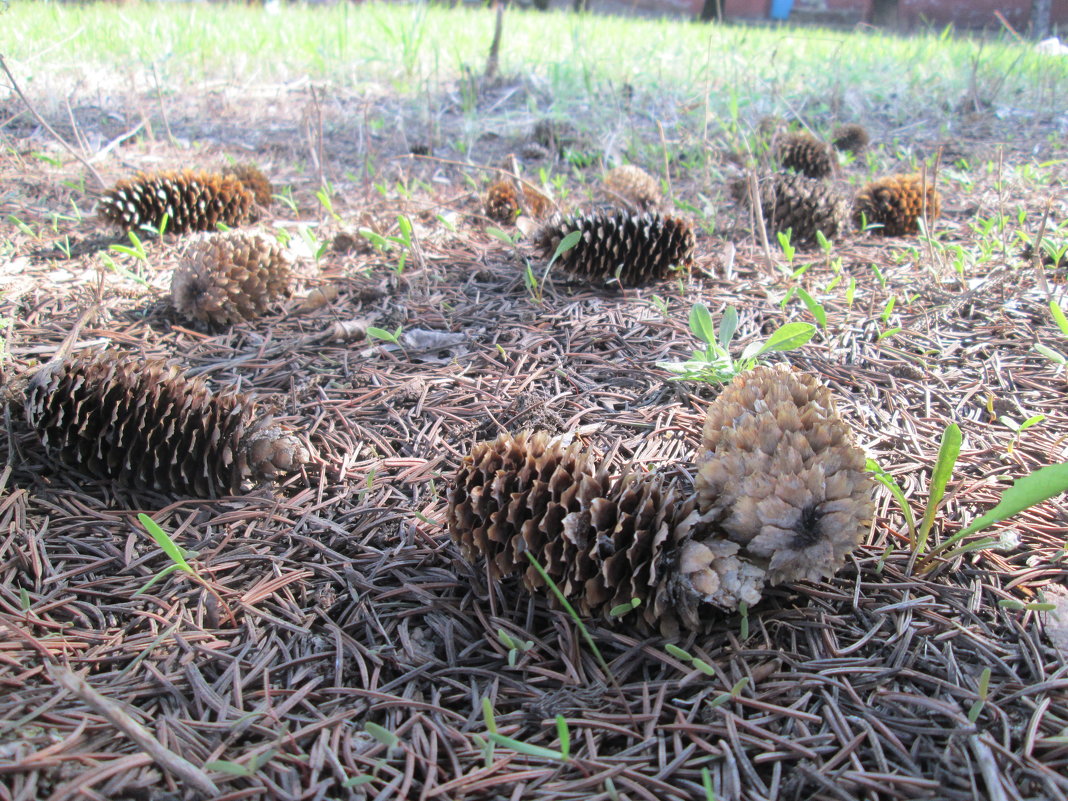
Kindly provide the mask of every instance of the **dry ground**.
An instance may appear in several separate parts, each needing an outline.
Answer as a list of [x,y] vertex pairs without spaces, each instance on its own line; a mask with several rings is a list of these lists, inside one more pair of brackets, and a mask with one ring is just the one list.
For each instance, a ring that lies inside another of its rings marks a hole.
[[[186,324],[168,307],[166,290],[181,240],[149,241],[147,265],[105,249],[114,239],[90,215],[94,189],[81,168],[12,100],[0,110],[1,316],[10,320],[3,374],[7,384],[48,356],[96,295],[102,304],[79,340],[171,359],[221,387],[239,384],[304,432],[317,456],[300,475],[211,503],[139,495],[49,464],[15,401],[4,410],[0,475],[0,799],[171,799],[196,794],[77,696],[59,689],[47,665],[66,664],[146,727],[157,744],[196,765],[223,759],[249,768],[244,777],[211,770],[221,798],[701,799],[704,767],[719,799],[1068,799],[1068,664],[1045,634],[1040,613],[1002,601],[1034,602],[1064,580],[1068,508],[1060,497],[1005,523],[1006,547],[967,554],[921,575],[911,562],[899,508],[883,493],[868,543],[833,581],[779,588],[747,618],[725,615],[710,633],[678,644],[715,668],[711,678],[621,625],[589,623],[619,687],[613,687],[565,615],[511,582],[488,587],[481,568],[464,562],[442,528],[444,488],[471,441],[532,426],[574,432],[594,447],[689,480],[702,414],[716,388],[670,381],[656,361],[684,358],[695,344],[685,322],[693,302],[740,310],[740,347],[788,319],[810,319],[797,301],[778,307],[792,281],[768,262],[723,190],[725,144],[671,132],[673,189],[679,198],[712,214],[716,231],[700,234],[694,273],[652,288],[620,292],[550,280],[539,303],[526,290],[517,253],[486,233],[478,192],[487,177],[452,147],[467,135],[472,164],[494,165],[528,141],[527,93],[539,90],[520,80],[482,92],[477,101],[489,116],[510,109],[509,123],[468,135],[461,89],[437,100],[430,120],[388,98],[330,96],[316,110],[305,85],[260,87],[249,100],[218,86],[168,101],[165,121],[153,96],[81,105],[74,113],[91,154],[146,120],[149,125],[112,148],[95,166],[111,181],[140,170],[256,160],[296,203],[275,205],[271,219],[295,235],[300,220],[324,243],[342,229],[367,225],[389,235],[400,212],[415,220],[420,252],[397,277],[393,257],[362,249],[324,252],[318,282],[339,290],[333,303],[302,314],[295,299],[260,321],[215,333]],[[854,233],[835,245],[857,294],[851,307],[822,256],[796,282],[824,301],[829,325],[810,345],[780,358],[823,376],[869,454],[896,476],[919,514],[943,427],[956,420],[966,440],[936,536],[947,536],[991,506],[1010,479],[1066,458],[1066,375],[1032,346],[1065,347],[1048,311],[1048,291],[1018,255],[1017,208],[1032,236],[1052,195],[1051,227],[1066,218],[1064,151],[1054,118],[1004,121],[988,110],[960,120],[938,178],[948,207],[935,232],[945,243],[977,248],[972,222],[1004,212],[1010,221],[989,259],[958,277],[947,256],[915,239],[888,242]],[[946,140],[935,111],[904,130],[871,122],[880,174],[933,155]],[[422,352],[323,337],[336,322],[354,319],[463,335],[447,348]],[[147,510],[187,549],[235,617],[179,572],[137,597],[133,595],[167,560],[135,522]],[[497,748],[489,758],[474,736],[486,734],[481,698],[491,699],[499,731],[529,743],[556,748],[555,715],[568,720],[574,759],[566,765]],[[663,173],[659,133],[636,115],[632,134],[648,141],[646,168]],[[578,203],[586,189],[553,157],[526,163],[528,175],[553,162]],[[533,643],[511,667],[498,629]],[[1016,441],[998,416],[1020,420],[1047,415]],[[333,187],[333,217],[315,200],[321,170]],[[990,668],[989,693],[972,723],[983,668]],[[1064,272],[1048,269],[1049,293],[1064,298]],[[108,269],[105,255],[144,281]],[[412,145],[429,146],[432,157],[409,157]],[[65,114],[51,121],[73,140]],[[626,90],[604,102],[625,108]],[[720,695],[747,678],[731,701]]]

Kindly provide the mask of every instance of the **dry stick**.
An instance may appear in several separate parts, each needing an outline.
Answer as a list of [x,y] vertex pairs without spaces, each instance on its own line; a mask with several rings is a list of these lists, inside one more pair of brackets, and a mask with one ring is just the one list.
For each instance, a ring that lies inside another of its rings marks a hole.
[[657,124],[664,160],[664,172],[667,184],[669,200],[673,205],[675,201],[671,179],[670,170],[670,165],[665,135],[661,121],[658,118]]
[[143,726],[126,713],[119,703],[106,697],[91,687],[83,677],[62,666],[48,664],[46,667],[50,676],[56,684],[72,693],[101,714],[113,725],[132,740],[160,766],[202,794],[211,797],[219,796],[219,789],[205,772],[184,758],[165,747]]
[[64,103],[72,129],[75,138],[84,155],[87,157],[89,156],[89,149],[88,144],[81,132],[77,124],[69,99],[65,98]]
[[1047,201],[1042,219],[1032,247],[1032,264],[1036,274],[1040,288],[1046,295],[1048,300],[1052,301],[1053,297],[1045,275],[1043,260],[1043,249],[1042,244],[1054,197],[1050,196]]
[[4,56],[0,53],[0,66],[11,82],[13,88],[33,116],[64,148],[89,170],[101,188],[106,188],[107,184],[95,168],[54,130],[49,124],[37,111],[25,96],[6,63]]
[[749,169],[748,174],[748,189],[756,226],[768,267],[772,269],[775,265],[771,252],[760,197],[758,181],[755,169]]
[[175,141],[169,123],[168,117],[163,100],[159,81],[155,63],[153,62],[151,66],[157,99],[160,107],[161,113],[168,139],[172,145]]
[[503,23],[504,4],[501,0],[497,0],[496,5],[496,16],[494,33],[483,77],[484,83],[489,83],[496,77],[499,67],[499,49],[502,35]]

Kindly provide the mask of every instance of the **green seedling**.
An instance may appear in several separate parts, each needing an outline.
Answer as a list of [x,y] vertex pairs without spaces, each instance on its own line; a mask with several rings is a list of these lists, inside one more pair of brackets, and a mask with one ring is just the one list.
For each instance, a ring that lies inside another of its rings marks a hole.
[[368,336],[395,344],[400,345],[399,339],[403,329],[400,325],[392,332],[374,326],[370,326],[365,330]]
[[692,307],[689,320],[691,330],[697,338],[707,344],[704,349],[695,350],[691,358],[684,362],[659,362],[657,366],[676,374],[672,380],[698,380],[710,383],[725,383],[741,372],[751,369],[759,363],[759,357],[770,352],[791,350],[801,347],[811,339],[817,328],[811,324],[796,322],[783,325],[764,341],[752,343],[745,348],[739,358],[735,359],[730,355],[729,346],[736,332],[738,323],[737,311],[732,307],[728,307],[721,318],[718,330],[714,327],[710,313],[705,304],[698,303]]
[[989,687],[989,683],[991,675],[991,668],[985,667],[982,672],[979,679],[977,691],[977,699],[970,707],[967,715],[969,722],[974,724],[978,718],[988,698]]
[[702,784],[705,794],[705,801],[716,801],[716,795],[713,788],[712,778],[709,769],[706,767],[702,767],[701,772],[702,780]]
[[507,659],[509,667],[515,667],[519,653],[529,651],[534,645],[534,641],[530,640],[515,639],[502,628],[498,628],[497,635],[499,640],[505,647],[509,649]]
[[609,617],[621,617],[638,608],[641,603],[641,598],[633,598],[628,602],[622,603],[613,607],[609,612]]
[[235,777],[255,777],[259,771],[276,753],[277,749],[272,748],[261,753],[250,756],[247,762],[243,764],[238,762],[222,760],[218,760],[205,763],[204,768],[226,774]]
[[187,558],[196,556],[196,552],[186,551],[176,544],[172,538],[153,520],[147,514],[139,513],[137,517],[148,533],[171,560],[172,564],[153,576],[150,580],[133,594],[138,595],[144,593],[153,585],[173,572],[180,570],[203,582],[196,570],[188,563]]
[[147,264],[148,260],[148,256],[143,243],[134,231],[129,231],[128,236],[131,242],[132,246],[127,246],[115,244],[109,246],[109,250],[131,256],[139,261]]
[[1014,481],[1013,485],[1004,491],[995,507],[933,549],[923,567],[925,572],[933,567],[935,557],[949,560],[964,553],[994,547],[998,542],[998,538],[986,537],[961,544],[966,538],[1019,513],[1037,504],[1068,491],[1068,463],[1061,463],[1042,467]]
[[[1064,336],[1068,339],[1068,318],[1056,300],[1050,300],[1049,305],[1051,314],[1058,327]],[[1034,345],[1035,350],[1057,364],[1063,366],[1068,364],[1068,356],[1041,343]]]
[[824,307],[810,295],[807,291],[800,287],[796,287],[796,294],[802,301],[810,313],[816,320],[819,327],[825,330],[827,326],[827,316]]
[[1021,435],[1024,431],[1040,423],[1046,419],[1046,416],[1042,414],[1036,414],[1021,423],[1017,423],[1007,416],[1000,416],[999,421],[1014,432],[1014,436],[1007,447],[1007,454],[1011,455],[1013,453]]
[[364,731],[376,740],[389,748],[395,747],[399,743],[399,738],[392,732],[380,725],[369,721],[364,723]]
[[777,232],[777,238],[785,259],[788,264],[792,264],[797,249],[791,244],[792,228],[784,232]]

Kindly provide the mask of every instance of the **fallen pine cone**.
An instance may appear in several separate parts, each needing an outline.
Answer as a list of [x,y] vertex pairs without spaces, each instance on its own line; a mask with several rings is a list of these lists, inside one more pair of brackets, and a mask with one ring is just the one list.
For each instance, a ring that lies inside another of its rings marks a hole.
[[51,456],[90,475],[138,489],[150,489],[181,496],[211,498],[228,493],[239,493],[245,479],[264,479],[295,470],[309,458],[309,452],[292,433],[267,418],[257,419],[252,398],[235,392],[213,394],[202,379],[188,379],[163,361],[107,352],[68,358],[48,364],[30,380],[25,399],[26,418]]

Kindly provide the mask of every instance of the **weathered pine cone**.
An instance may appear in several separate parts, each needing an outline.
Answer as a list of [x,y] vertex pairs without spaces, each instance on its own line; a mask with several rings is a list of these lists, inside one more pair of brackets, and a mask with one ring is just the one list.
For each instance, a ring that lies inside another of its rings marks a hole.
[[551,259],[562,240],[575,230],[582,233],[576,245],[562,254],[557,263],[566,271],[590,281],[617,282],[625,287],[638,286],[667,277],[674,268],[686,268],[692,264],[696,240],[690,225],[682,219],[653,212],[638,214],[617,210],[597,210],[584,215],[554,217],[534,235],[534,243],[546,260]]
[[696,484],[699,510],[732,541],[742,546],[740,556],[766,568],[769,584],[831,576],[861,541],[873,516],[872,481],[865,471],[865,456],[853,442],[850,428],[837,412],[829,390],[813,377],[784,367],[761,366],[739,376],[711,403],[704,428]]
[[248,191],[252,193],[255,204],[263,209],[269,209],[273,199],[273,187],[271,182],[261,170],[253,164],[246,163],[234,166],[229,172],[235,176]]
[[503,179],[494,182],[487,190],[484,200],[484,209],[486,216],[499,222],[509,223],[514,222],[520,211],[517,194],[511,180]]
[[167,233],[214,230],[219,223],[235,227],[248,220],[254,194],[233,174],[222,175],[189,170],[178,172],[140,173],[132,179],[122,181],[103,194],[98,204],[98,212],[104,220],[128,231],[144,225],[158,228],[165,214],[168,218]]
[[929,181],[924,185],[923,177],[919,174],[885,176],[867,184],[857,193],[853,206],[853,222],[859,227],[865,223],[877,226],[872,229],[874,233],[886,236],[901,236],[915,234],[919,232],[919,221],[925,212],[928,224],[937,219],[941,211],[941,195]]
[[277,240],[260,232],[230,231],[223,233],[201,235],[191,242],[184,252],[172,279],[171,288],[172,301],[179,314],[191,319],[221,325],[225,325],[256,318],[266,312],[271,303],[289,294],[293,277],[291,259]]
[[663,198],[659,184],[654,177],[641,168],[634,165],[622,165],[609,170],[604,177],[604,185],[608,192],[632,205],[639,210],[644,211],[656,210],[662,206]]
[[306,449],[294,435],[265,418],[257,421],[252,398],[238,393],[212,394],[203,379],[187,379],[166,362],[107,352],[97,355],[84,355],[47,365],[29,382],[25,404],[27,419],[52,457],[93,476],[138,489],[151,489],[178,496],[209,497],[240,492],[244,479],[264,479],[297,469],[310,457]]
[[[801,248],[815,246],[818,241],[816,234],[818,230],[828,239],[833,239],[844,229],[848,216],[847,204],[837,190],[830,184],[798,174],[775,173],[761,179],[758,184],[761,209],[769,234],[791,231],[791,244]],[[735,188],[735,193],[749,203],[748,183],[740,182]]]
[[642,628],[658,628],[668,636],[676,636],[680,626],[698,630],[714,619],[710,609],[733,609],[740,601],[757,602],[764,572],[737,559],[738,544],[710,536],[691,499],[686,499],[660,476],[628,474],[614,481],[576,444],[565,446],[541,432],[513,437],[504,433],[496,441],[479,443],[461,465],[450,493],[447,520],[449,532],[469,561],[485,555],[491,579],[521,573],[528,589],[544,591],[544,582],[525,554],[534,556],[563,594],[585,615],[607,616],[613,608],[641,600],[631,619]]
[[832,134],[832,145],[839,151],[851,153],[855,155],[860,153],[866,149],[870,142],[870,136],[865,127],[859,124],[846,124],[836,127]]
[[783,168],[791,169],[810,178],[820,179],[831,175],[836,169],[837,161],[834,151],[824,142],[807,133],[787,133],[779,136],[775,144],[775,157]]

